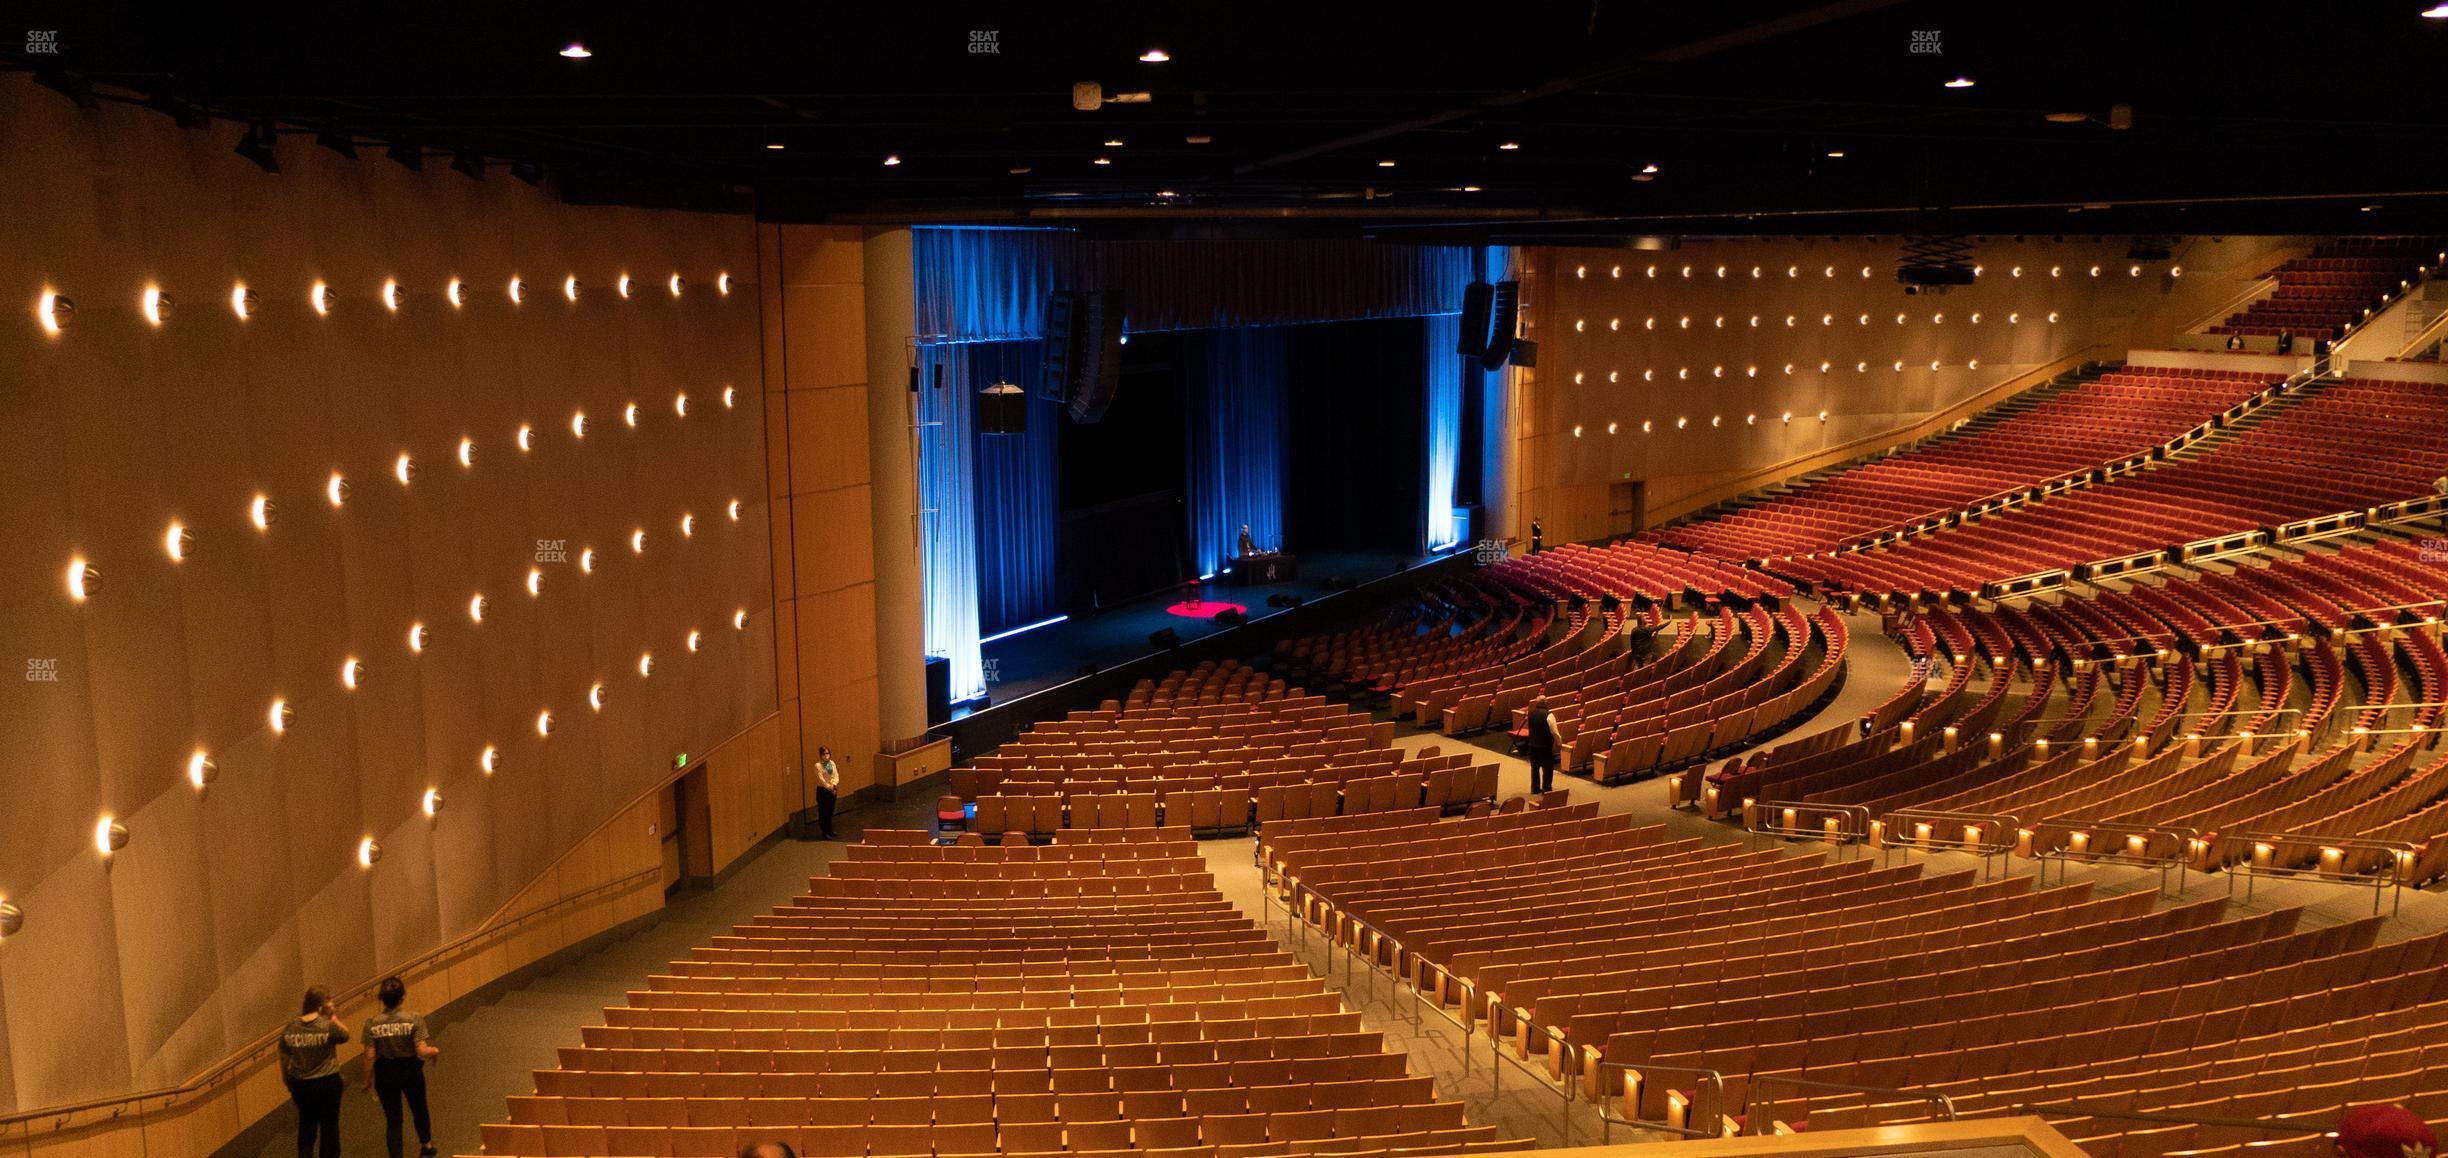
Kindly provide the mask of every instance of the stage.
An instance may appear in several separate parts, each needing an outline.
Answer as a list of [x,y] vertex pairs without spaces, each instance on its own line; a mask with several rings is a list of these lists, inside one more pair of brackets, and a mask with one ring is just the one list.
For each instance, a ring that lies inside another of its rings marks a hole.
[[[1223,656],[1250,658],[1269,648],[1286,627],[1307,631],[1346,613],[1355,596],[1379,590],[1385,581],[1442,565],[1470,567],[1468,546],[1434,556],[1408,556],[1385,552],[1302,552],[1298,562],[1303,576],[1292,582],[1241,587],[1223,585],[1222,577],[1205,581],[1203,596],[1210,613],[1191,617],[1172,610],[1189,598],[1186,588],[1172,588],[1104,609],[1093,616],[1066,619],[990,640],[982,648],[988,688],[987,701],[954,705],[951,722],[934,730],[952,735],[961,754],[971,755],[1017,731],[1021,723],[1067,711],[1086,695],[1117,695],[1129,685],[1107,688],[1125,676],[1131,681],[1176,665],[1157,662],[1169,653],[1149,643],[1148,635],[1169,628],[1180,637],[1179,666]],[[1231,628],[1209,617],[1231,603],[1246,607],[1247,624]],[[1298,594],[1305,602],[1299,609],[1268,606],[1269,595]],[[1349,579],[1353,590],[1330,593],[1325,584],[1331,578]]]

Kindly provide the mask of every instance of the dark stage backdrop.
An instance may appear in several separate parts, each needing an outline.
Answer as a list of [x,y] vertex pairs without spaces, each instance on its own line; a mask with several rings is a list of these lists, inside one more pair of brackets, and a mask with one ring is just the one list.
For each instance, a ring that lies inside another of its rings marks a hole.
[[1288,459],[1286,546],[1296,553],[1335,550],[1386,550],[1409,554],[1418,549],[1423,492],[1425,335],[1422,319],[1410,318],[1295,327],[1287,329]]
[[1188,529],[1183,490],[1186,475],[1184,395],[1181,378],[1182,339],[1175,334],[1135,335],[1123,349],[1123,372],[1112,403],[1097,423],[1075,423],[1057,406],[1060,417],[1061,599],[1065,611],[1077,615],[1181,583],[1188,578]]

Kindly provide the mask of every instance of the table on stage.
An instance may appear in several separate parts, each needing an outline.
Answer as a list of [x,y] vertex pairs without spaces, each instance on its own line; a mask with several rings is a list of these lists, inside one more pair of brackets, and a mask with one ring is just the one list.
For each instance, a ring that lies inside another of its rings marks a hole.
[[1233,560],[1233,569],[1227,579],[1232,586],[1266,585],[1291,581],[1297,577],[1297,558],[1281,551],[1260,554],[1239,557]]

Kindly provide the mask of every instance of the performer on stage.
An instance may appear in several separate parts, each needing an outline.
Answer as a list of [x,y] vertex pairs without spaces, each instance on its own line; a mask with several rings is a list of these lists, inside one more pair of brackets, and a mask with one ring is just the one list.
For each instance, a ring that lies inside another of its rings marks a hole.
[[1243,558],[1255,556],[1258,552],[1249,524],[1243,524],[1240,529],[1237,544],[1237,556]]

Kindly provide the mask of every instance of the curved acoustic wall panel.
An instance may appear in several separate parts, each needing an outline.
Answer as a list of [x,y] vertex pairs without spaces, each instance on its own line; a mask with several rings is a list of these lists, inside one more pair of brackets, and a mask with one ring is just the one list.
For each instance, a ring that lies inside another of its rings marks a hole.
[[703,753],[776,711],[754,224],[745,217],[566,206],[542,188],[345,158],[289,140],[280,176],[233,156],[234,125],[191,131],[127,104],[81,111],[21,77],[0,78],[0,331],[0,653],[7,798],[0,808],[0,896],[23,921],[0,940],[0,1112],[176,1083],[269,1030],[309,980],[351,985],[479,926],[618,810],[669,775],[675,752]]

